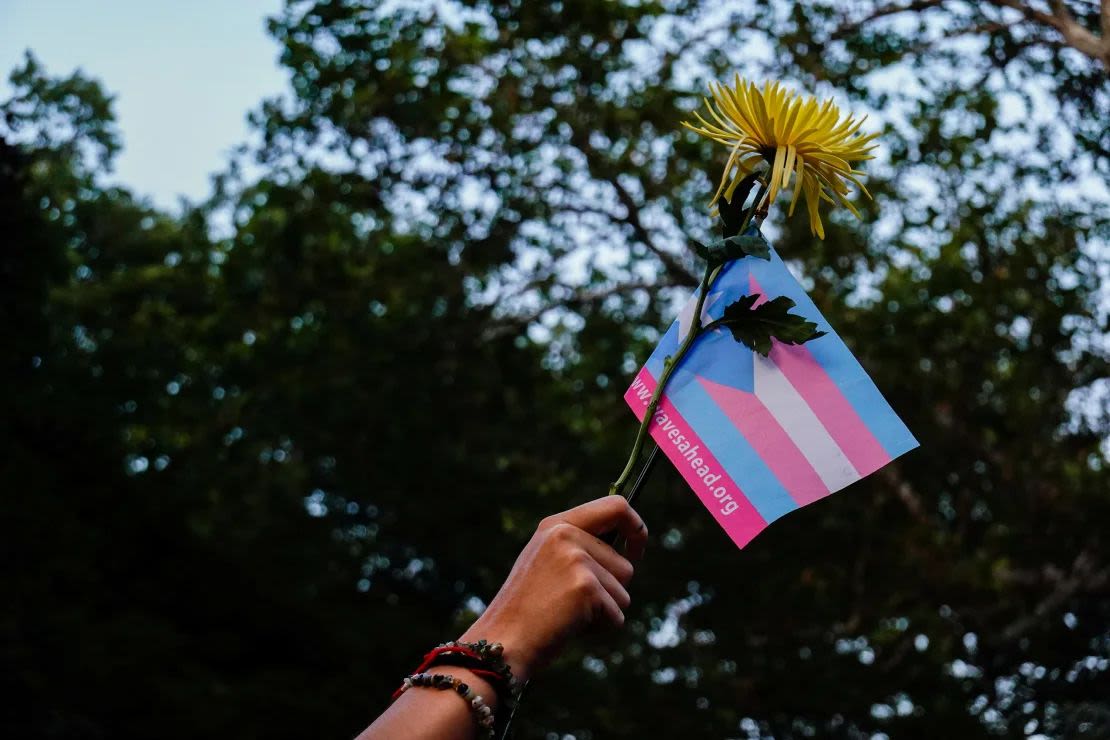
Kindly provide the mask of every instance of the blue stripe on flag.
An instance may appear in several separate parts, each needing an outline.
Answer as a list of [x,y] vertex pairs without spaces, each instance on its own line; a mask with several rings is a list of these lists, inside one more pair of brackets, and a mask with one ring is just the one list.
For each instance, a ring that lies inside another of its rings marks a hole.
[[717,459],[763,518],[768,523],[797,508],[797,504],[726,414],[717,406],[699,382],[691,378],[689,383],[669,384],[665,394],[702,442]]

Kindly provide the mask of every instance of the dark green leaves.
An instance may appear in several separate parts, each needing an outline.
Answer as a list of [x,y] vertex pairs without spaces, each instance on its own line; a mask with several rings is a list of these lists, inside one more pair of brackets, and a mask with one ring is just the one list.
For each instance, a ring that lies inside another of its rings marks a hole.
[[767,260],[770,256],[770,248],[768,243],[761,233],[730,237],[705,245],[691,239],[696,253],[712,265],[722,264],[726,262],[748,256],[752,256]]
[[739,235],[743,222],[746,209],[744,207],[749,195],[757,180],[765,169],[761,166],[759,170],[751,173],[744,178],[733,193],[731,200],[727,200],[722,197],[717,204],[723,232],[725,238]]
[[807,320],[802,316],[789,312],[796,304],[792,299],[782,296],[755,306],[760,294],[744,295],[725,309],[723,316],[705,328],[728,327],[735,339],[764,356],[768,355],[772,347],[772,338],[787,344],[798,345],[825,335],[825,331],[818,331],[816,323]]

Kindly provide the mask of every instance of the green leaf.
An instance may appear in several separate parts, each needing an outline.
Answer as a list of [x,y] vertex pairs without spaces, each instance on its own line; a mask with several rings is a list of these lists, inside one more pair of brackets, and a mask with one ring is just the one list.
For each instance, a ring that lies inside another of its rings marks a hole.
[[731,200],[721,198],[718,202],[718,210],[722,225],[724,236],[729,237],[737,235],[743,222],[745,210],[744,206],[752,189],[764,170],[761,166],[760,171],[752,172],[743,179],[735,191]]
[[730,237],[705,245],[691,239],[696,253],[711,264],[722,264],[726,262],[751,256],[769,260],[770,256],[770,245],[760,232]]
[[735,339],[764,356],[768,355],[772,347],[772,338],[786,344],[797,345],[824,336],[827,332],[817,330],[817,324],[789,311],[797,305],[791,299],[781,296],[757,306],[754,305],[759,297],[759,293],[743,296],[726,308],[722,317],[708,325],[706,329],[726,327],[731,331]]

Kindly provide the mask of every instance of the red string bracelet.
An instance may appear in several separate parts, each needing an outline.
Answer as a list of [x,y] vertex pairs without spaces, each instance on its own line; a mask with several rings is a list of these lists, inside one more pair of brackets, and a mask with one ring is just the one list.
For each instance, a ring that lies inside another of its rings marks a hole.
[[432,666],[433,663],[439,656],[449,654],[457,654],[464,655],[480,662],[485,662],[482,657],[475,651],[467,647],[459,645],[442,645],[435,648],[426,654],[423,662],[415,672],[421,672]]

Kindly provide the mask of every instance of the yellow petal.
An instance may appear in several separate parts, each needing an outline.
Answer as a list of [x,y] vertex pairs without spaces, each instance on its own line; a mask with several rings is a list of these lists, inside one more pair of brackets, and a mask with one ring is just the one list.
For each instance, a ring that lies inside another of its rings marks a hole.
[[795,180],[795,185],[788,211],[788,216],[792,216],[804,185],[804,175],[805,163],[803,158],[797,158],[797,176]]
[[785,163],[786,153],[786,148],[781,146],[777,148],[769,182],[769,191],[768,204],[773,203],[779,190]]
[[791,175],[793,171],[797,150],[792,144],[787,147],[787,152],[781,187],[785,188],[788,187]]
[[823,225],[818,210],[819,199],[818,190],[819,186],[815,180],[809,180],[810,187],[807,187],[805,193],[807,208],[809,215],[811,230],[818,238],[823,239],[824,235]]
[[723,175],[719,186],[710,203],[711,206],[717,202],[726,186],[728,180],[729,174],[732,169],[739,154],[739,144],[733,148],[733,149],[725,166]]

